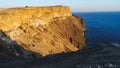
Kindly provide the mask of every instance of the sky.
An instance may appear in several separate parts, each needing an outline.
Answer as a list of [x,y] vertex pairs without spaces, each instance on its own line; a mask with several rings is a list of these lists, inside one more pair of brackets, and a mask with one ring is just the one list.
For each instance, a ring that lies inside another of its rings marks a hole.
[[71,10],[76,12],[81,11],[86,11],[84,12],[89,11],[120,11],[120,0],[0,0],[0,8],[6,8],[13,7],[17,7],[32,6],[48,6],[59,5],[68,6],[72,9]]

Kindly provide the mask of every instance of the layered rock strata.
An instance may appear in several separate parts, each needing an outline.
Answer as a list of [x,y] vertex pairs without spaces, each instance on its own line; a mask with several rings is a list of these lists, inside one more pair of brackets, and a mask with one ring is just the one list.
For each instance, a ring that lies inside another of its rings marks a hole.
[[[0,30],[2,31],[14,41],[16,41],[19,46],[24,48],[24,49],[38,53],[43,56],[45,56],[49,54],[53,54],[57,53],[66,52],[76,51],[84,47],[85,43],[84,33],[85,29],[84,22],[83,24],[83,19],[72,15],[72,14],[70,11],[69,7],[65,6],[50,6],[48,7],[33,7],[15,8],[11,8],[3,10],[0,11]],[[4,43],[2,42],[0,42],[0,43]]]

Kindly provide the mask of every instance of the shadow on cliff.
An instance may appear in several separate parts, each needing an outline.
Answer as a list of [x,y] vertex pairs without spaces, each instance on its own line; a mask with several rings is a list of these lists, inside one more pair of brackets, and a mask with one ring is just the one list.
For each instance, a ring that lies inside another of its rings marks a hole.
[[26,50],[19,45],[14,41],[9,38],[4,32],[0,31],[0,68],[79,68],[81,66],[86,67],[87,64],[101,64],[101,65],[106,63],[119,64],[120,64],[120,57],[119,50],[120,52],[120,47],[118,47],[111,45],[105,45],[101,44],[93,47],[85,48],[84,48],[80,50],[75,52],[65,53],[61,53],[52,55],[48,55],[44,57],[43,58],[40,54],[27,50]]
[[18,58],[21,59],[33,59],[43,57],[37,53],[33,52],[29,50],[26,50],[18,44],[16,44],[18,43],[14,41],[9,37],[2,31],[0,29],[0,60],[9,60],[7,59],[13,60]]

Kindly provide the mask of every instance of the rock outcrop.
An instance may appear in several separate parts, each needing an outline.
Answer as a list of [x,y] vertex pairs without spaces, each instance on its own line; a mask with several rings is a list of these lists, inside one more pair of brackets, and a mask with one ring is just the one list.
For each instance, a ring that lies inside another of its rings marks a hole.
[[[38,53],[43,56],[45,56],[49,54],[53,54],[57,53],[66,52],[76,51],[84,47],[85,43],[84,33],[85,29],[84,22],[83,24],[83,19],[72,15],[72,14],[70,11],[69,7],[63,6],[52,6],[50,7],[34,7],[16,8],[11,8],[3,10],[0,11],[0,30],[2,31],[14,41],[18,43],[16,44],[19,44],[19,46],[24,48],[24,49]],[[0,42],[0,43],[4,43],[2,42]]]

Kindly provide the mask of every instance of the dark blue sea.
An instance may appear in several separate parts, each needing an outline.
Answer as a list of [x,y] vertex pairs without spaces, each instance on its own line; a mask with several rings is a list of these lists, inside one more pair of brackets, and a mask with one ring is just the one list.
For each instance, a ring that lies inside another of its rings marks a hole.
[[120,12],[74,12],[73,14],[77,16],[83,17],[84,19],[85,24],[87,29],[86,33],[86,37],[87,41],[86,43],[88,46],[92,46],[100,44],[114,44],[119,45],[120,43]]

